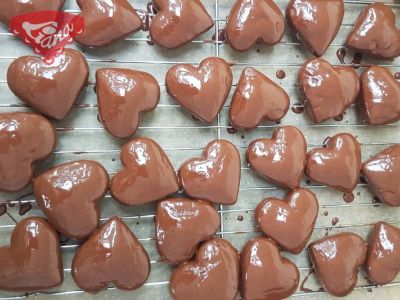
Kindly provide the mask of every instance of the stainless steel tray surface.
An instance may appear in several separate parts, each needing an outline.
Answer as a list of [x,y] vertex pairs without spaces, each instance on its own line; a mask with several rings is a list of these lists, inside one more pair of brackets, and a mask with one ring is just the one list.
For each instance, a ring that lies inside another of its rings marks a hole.
[[[162,90],[160,104],[154,112],[144,114],[137,136],[145,136],[155,139],[166,151],[176,169],[188,158],[199,156],[203,147],[212,140],[218,138],[227,139],[237,146],[242,156],[242,174],[239,199],[236,205],[218,207],[221,218],[220,235],[230,241],[240,251],[245,242],[260,233],[255,232],[253,221],[253,210],[260,200],[268,196],[284,197],[286,191],[258,177],[249,169],[244,159],[245,148],[253,139],[270,136],[279,123],[265,123],[250,132],[229,133],[228,109],[231,97],[227,102],[216,121],[208,126],[196,121],[169,97],[165,89],[164,79],[166,72],[172,65],[183,62],[197,64],[204,58],[211,56],[219,56],[232,63],[235,84],[244,66],[253,66],[280,84],[289,93],[292,108],[300,102],[297,95],[296,78],[299,67],[312,55],[292,36],[288,28],[281,42],[273,47],[257,45],[245,53],[236,52],[223,42],[211,40],[225,25],[233,0],[202,0],[208,10],[215,18],[215,27],[188,45],[176,50],[169,50],[148,44],[148,32],[141,32],[105,48],[93,49],[79,48],[88,59],[91,71],[90,82],[66,120],[53,122],[57,129],[58,145],[53,154],[44,162],[38,164],[37,174],[52,166],[77,159],[91,159],[102,163],[112,176],[121,166],[119,158],[120,146],[127,141],[113,138],[104,130],[97,117],[98,111],[96,97],[94,92],[95,70],[100,67],[116,67],[131,68],[149,72],[157,78]],[[154,299],[170,299],[168,284],[171,268],[168,264],[161,262],[155,246],[154,235],[155,204],[133,207],[126,207],[119,204],[108,193],[101,202],[101,217],[103,222],[114,215],[121,216],[143,244],[150,256],[152,272],[145,286],[133,292],[125,292],[112,288],[95,295],[84,293],[74,284],[71,275],[71,261],[78,245],[72,241],[62,246],[65,279],[63,285],[44,293],[30,295],[36,298],[44,298],[57,296],[65,298]],[[308,182],[304,179],[302,185],[316,193],[320,204],[320,211],[311,240],[315,240],[329,234],[345,231],[353,231],[366,239],[374,222],[382,220],[400,227],[400,208],[394,208],[374,202],[374,196],[365,184],[360,183],[354,192],[355,200],[351,203],[344,202],[342,193],[326,187]],[[383,126],[365,126],[361,122],[353,105],[341,121],[330,120],[320,124],[311,123],[306,114],[296,114],[291,109],[280,125],[293,125],[301,129],[307,140],[309,149],[321,145],[325,138],[341,132],[349,132],[356,136],[361,143],[363,160],[394,143],[400,143],[400,123]],[[0,27],[0,112],[31,110],[14,96],[7,86],[6,71],[13,59],[23,55],[31,55],[32,51],[4,28]],[[0,246],[8,244],[15,223],[28,216],[43,216],[29,188],[17,194],[0,194],[0,202],[10,201],[17,205],[8,208],[8,215],[0,216]],[[323,57],[333,64],[340,64],[336,53],[342,47],[361,9],[371,1],[345,0],[345,17],[339,33]],[[357,288],[347,299],[400,299],[400,275],[388,286],[377,288],[369,283],[361,271]],[[299,290],[292,297],[306,296],[313,299],[327,299],[334,298],[320,290],[315,275],[311,275],[304,285],[313,291],[306,294]],[[283,253],[299,266],[302,281],[309,273],[310,267],[307,250],[298,255]],[[367,64],[378,64],[388,67],[393,73],[400,72],[400,58],[388,63],[363,57],[362,63]],[[385,0],[396,13],[398,27],[400,24],[400,2],[396,0]],[[78,14],[79,10],[74,0],[66,0],[65,10]],[[0,298],[23,298],[25,294],[0,291]],[[130,0],[136,9],[146,10],[147,0]],[[22,216],[18,215],[20,204],[32,205],[32,209]],[[350,65],[355,52],[346,49],[345,63]],[[283,12],[289,0],[276,0]],[[287,76],[283,79],[278,79],[275,73],[283,69]],[[339,218],[337,225],[332,225],[332,218]],[[363,66],[356,71],[363,72]]]

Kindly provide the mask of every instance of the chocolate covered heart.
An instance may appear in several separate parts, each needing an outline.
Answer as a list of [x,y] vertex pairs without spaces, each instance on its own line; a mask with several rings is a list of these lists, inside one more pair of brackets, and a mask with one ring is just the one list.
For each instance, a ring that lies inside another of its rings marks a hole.
[[231,205],[236,203],[238,195],[240,182],[241,170],[240,155],[236,147],[226,140],[214,140],[207,145],[204,149],[201,158],[196,158],[190,159],[183,163],[178,173],[181,184],[186,194],[193,198],[206,200],[214,203]]
[[359,236],[353,233],[344,232],[323,238],[310,244],[309,249],[309,253],[319,280],[323,286],[324,290],[333,295],[339,297],[347,296],[353,290],[357,283],[358,279],[358,268],[364,263],[367,252],[367,246],[365,241]]
[[150,262],[148,254],[136,237],[130,230],[128,226],[117,217],[113,217],[96,230],[84,244],[80,246],[72,262],[72,275],[75,282],[79,287],[85,291],[95,293],[107,288],[110,284],[114,284],[117,288],[125,290],[133,290],[138,288],[145,283],[150,273]]
[[185,198],[165,199],[158,203],[156,215],[156,243],[158,251],[163,259],[168,262],[173,264],[177,264],[191,259],[197,250],[199,243],[211,237],[217,232],[220,222],[219,216],[215,208],[207,202],[202,200],[192,200]]
[[8,26],[9,26],[11,18],[17,16],[25,14],[39,11],[52,10],[61,10],[64,4],[65,0],[26,0],[22,1],[18,0],[0,0],[0,22]]
[[238,293],[239,283],[239,254],[235,248],[227,241],[222,239],[214,238],[201,245],[196,255],[195,260],[183,263],[173,270],[170,281],[170,292],[172,297],[176,300],[199,299],[224,299],[235,300]]
[[314,193],[306,189],[298,188],[289,193],[283,201],[277,198],[270,197],[260,202],[257,207],[254,213],[255,221],[258,228],[266,235],[274,240],[284,249],[292,253],[297,254],[303,250],[312,234],[317,217],[319,208],[318,201]]
[[307,175],[312,181],[326,185],[346,193],[351,193],[357,185],[361,167],[361,150],[360,145],[356,139],[351,134],[344,133],[328,138],[324,143],[325,147],[312,149],[307,155],[307,162],[306,171]]
[[114,42],[140,30],[142,27],[142,22],[139,16],[131,5],[128,0],[77,0],[77,4],[81,9],[80,15],[84,20],[85,25],[83,33],[78,35],[75,39],[80,44],[91,47],[104,46]]
[[380,152],[362,164],[362,173],[366,178],[369,186],[377,197],[378,196],[381,201],[391,206],[400,206],[400,187],[399,183],[400,173],[400,145],[394,145]]
[[374,225],[373,231],[369,238],[367,258],[365,264],[367,274],[370,280],[377,284],[382,285],[392,282],[400,271],[400,229],[383,222],[379,222]]
[[333,118],[341,116],[351,104],[355,102],[360,89],[360,85],[358,76],[354,69],[350,67],[333,67],[326,61],[320,58],[310,60],[303,65],[299,71],[297,80],[301,98],[312,121],[318,123]]
[[384,59],[394,59],[400,55],[400,31],[396,27],[396,17],[393,11],[383,3],[375,3],[367,6],[362,10],[354,26],[353,30],[347,39],[346,44],[349,47],[371,55],[377,58]]
[[37,177],[33,181],[33,189],[36,200],[52,225],[65,236],[74,239],[83,239],[96,229],[99,223],[100,213],[98,203],[107,191],[109,182],[108,172],[98,163],[94,161],[83,160],[68,163],[58,166],[49,170]]
[[49,63],[38,57],[30,56],[24,56],[17,59],[9,66],[7,77],[9,87],[14,94],[29,105],[48,116],[60,120],[66,117],[81,92],[87,83],[89,74],[89,67],[84,57],[80,52],[70,49],[65,49],[65,52],[55,57],[53,62]]
[[238,51],[245,51],[251,48],[256,42],[261,41],[268,45],[273,45],[279,42],[284,34],[285,24],[285,19],[278,6],[271,0],[261,0],[257,1],[247,0],[236,0],[236,1],[231,10],[227,21],[226,32],[226,39],[229,45],[234,49]]
[[244,299],[252,300],[253,299],[283,299],[289,297],[296,291],[299,283],[299,271],[294,263],[288,259],[281,256],[278,248],[275,242],[271,239],[260,237],[256,237],[247,242],[241,253],[241,294]]
[[312,52],[316,56],[322,56],[336,36],[342,23],[344,15],[344,5],[343,0],[291,0],[286,9],[286,17],[291,28],[297,36]]
[[109,133],[116,137],[125,138],[135,134],[139,126],[140,116],[142,112],[148,112],[155,109],[160,99],[160,88],[156,79],[148,73],[126,69],[105,68],[96,70],[96,90],[101,120],[104,126]]
[[58,286],[63,282],[63,270],[60,247],[59,237],[55,230],[44,219],[37,217],[30,217],[19,222],[15,227],[11,236],[11,241],[10,246],[6,246],[0,247],[0,290],[28,292],[43,290]]
[[257,127],[264,119],[270,121],[277,121],[283,118],[286,114],[289,108],[290,102],[289,97],[285,91],[277,84],[263,74],[252,68],[245,68],[242,73],[230,106],[229,115],[232,126],[236,128],[242,128],[248,130]]
[[52,153],[56,143],[56,133],[54,128],[50,122],[42,116],[31,113],[24,113],[0,113],[0,190],[10,192],[15,192],[20,190],[29,184],[32,178],[34,170],[34,162],[45,158]]
[[154,17],[150,25],[150,35],[153,42],[160,46],[168,48],[177,48],[188,43],[203,33],[209,30],[215,24],[211,16],[210,16],[200,0],[193,0],[189,1],[185,0],[152,0],[157,10],[157,14]]
[[121,153],[121,160],[124,168],[113,177],[111,183],[110,190],[115,199],[123,204],[130,205],[137,205],[159,200],[165,198],[169,195],[175,193],[179,190],[179,183],[174,169],[168,157],[159,145],[151,139],[142,137],[134,139],[122,146]]
[[306,153],[307,147],[305,139],[301,131],[294,127],[290,126],[284,126],[279,128],[275,129],[271,139],[258,139],[250,143],[246,152],[246,157],[250,167],[260,175],[273,182],[286,188],[291,189],[298,187],[303,176],[306,162]]
[[214,57],[203,59],[198,68],[191,65],[185,64],[176,65],[168,70],[166,77],[166,87],[169,94],[183,107],[193,114],[196,118],[209,123],[215,119],[222,108],[229,94],[232,84],[232,72],[228,63],[222,59]]
[[377,66],[373,66],[364,71],[361,77],[361,91],[360,95],[361,107],[361,115],[366,123],[376,125],[388,124],[400,120],[400,85],[390,71],[383,67]]

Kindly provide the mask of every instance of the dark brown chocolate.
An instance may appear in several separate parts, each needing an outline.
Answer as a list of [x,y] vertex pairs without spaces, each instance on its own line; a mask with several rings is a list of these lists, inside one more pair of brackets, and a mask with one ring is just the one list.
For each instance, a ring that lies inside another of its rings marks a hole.
[[186,261],[192,258],[201,242],[213,236],[218,230],[220,223],[219,215],[215,208],[207,202],[202,200],[192,200],[185,198],[175,198],[164,200],[158,203],[156,215],[156,243],[158,251],[163,259],[169,263],[176,264]]
[[45,219],[37,217],[30,217],[19,222],[15,227],[11,236],[10,246],[5,246],[0,248],[0,290],[30,292],[43,290],[58,286],[63,282],[63,269],[60,246],[59,237],[57,233]]
[[226,140],[214,140],[207,145],[204,149],[201,158],[196,158],[190,159],[183,163],[178,173],[181,184],[186,194],[193,198],[206,200],[214,203],[221,204],[232,205],[236,203],[239,191],[241,171],[240,155],[236,147]]
[[264,119],[270,121],[279,121],[285,116],[289,108],[290,102],[289,97],[285,91],[277,84],[260,72],[255,69],[247,67],[243,70],[231,103],[229,113],[231,123],[233,127],[249,130],[257,127]]
[[271,139],[258,139],[250,143],[247,150],[246,155],[247,160],[251,167],[260,175],[271,181],[288,189],[293,189],[299,186],[304,173],[306,162],[306,155],[307,145],[304,136],[300,130],[291,126],[284,126],[279,128],[275,129]]
[[100,116],[103,124],[107,131],[115,137],[124,138],[131,136],[137,131],[139,125],[141,112],[150,112],[155,109],[160,99],[160,88],[156,79],[151,75],[147,73],[128,69],[105,68],[96,70],[96,90],[99,107]]
[[254,212],[255,222],[258,228],[266,235],[274,240],[284,249],[292,253],[297,254],[303,250],[310,238],[318,215],[319,205],[315,194],[307,189],[298,188],[289,193],[284,200],[276,198],[270,197],[261,201],[258,205]]
[[299,271],[295,264],[287,258],[281,257],[278,247],[274,241],[270,239],[261,237],[256,237],[247,242],[241,253],[241,294],[245,300],[251,300],[268,299],[275,300],[284,299],[292,295],[297,289],[299,282]]
[[357,140],[351,134],[345,133],[341,133],[327,139],[324,143],[326,147],[312,149],[307,155],[307,164],[306,171],[307,175],[312,181],[326,185],[346,193],[351,193],[357,185],[361,167],[361,147]]
[[7,77],[9,87],[13,93],[23,101],[47,116],[60,120],[66,117],[81,92],[87,84],[89,73],[89,67],[84,56],[80,52],[70,49],[65,49],[64,53],[60,54],[50,63],[46,62],[41,58],[33,56],[24,56],[17,59],[9,66]]
[[313,122],[318,123],[333,118],[338,117],[343,114],[350,105],[355,102],[359,92],[360,86],[358,75],[352,67],[344,66],[333,67],[325,60],[319,58],[317,59],[312,59],[303,64],[299,71],[297,80],[301,98],[310,117]]
[[128,226],[117,217],[113,217],[96,230],[84,244],[80,246],[72,262],[72,275],[75,282],[80,288],[87,292],[96,293],[106,288],[111,284],[115,285],[117,288],[125,290],[133,290],[142,286],[146,281],[150,273],[150,259],[145,249],[130,230]]
[[24,113],[0,113],[0,190],[10,192],[15,192],[20,190],[29,184],[33,176],[35,161],[42,160],[51,154],[56,144],[56,133],[54,128],[50,122],[42,116],[31,113]]
[[166,198],[169,195],[175,193],[179,190],[179,183],[174,169],[168,157],[159,145],[151,139],[142,137],[134,139],[121,147],[121,160],[124,168],[113,177],[111,183],[110,190],[115,199],[126,205],[137,205],[159,200]]

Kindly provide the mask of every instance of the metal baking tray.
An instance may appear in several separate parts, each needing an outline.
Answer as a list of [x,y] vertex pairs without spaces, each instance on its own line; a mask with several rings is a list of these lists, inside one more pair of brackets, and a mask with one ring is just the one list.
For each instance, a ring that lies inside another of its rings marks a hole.
[[[228,100],[217,120],[212,125],[204,125],[195,120],[171,99],[166,92],[164,78],[167,70],[173,65],[181,62],[196,64],[208,56],[219,56],[233,64],[234,84],[245,66],[255,67],[280,84],[290,96],[292,108],[299,103],[296,84],[296,76],[299,68],[311,54],[295,39],[287,28],[282,41],[274,47],[259,45],[244,53],[235,52],[218,39],[218,31],[225,27],[226,19],[235,0],[201,0],[215,19],[215,27],[189,44],[177,50],[163,49],[149,44],[148,32],[140,32],[108,47],[97,49],[80,49],[88,59],[91,71],[90,82],[68,117],[62,121],[53,121],[57,129],[58,145],[53,154],[45,161],[38,164],[37,173],[57,164],[80,159],[91,159],[101,162],[112,176],[120,168],[119,149],[126,141],[113,138],[104,130],[97,117],[98,110],[94,86],[94,71],[100,67],[116,67],[131,68],[149,72],[158,79],[162,91],[160,104],[155,111],[144,115],[137,136],[147,136],[156,140],[166,151],[176,169],[188,158],[200,155],[202,148],[210,141],[217,138],[227,139],[237,146],[242,156],[242,175],[239,199],[236,205],[218,207],[221,218],[220,236],[228,240],[240,251],[247,240],[256,235],[253,222],[253,210],[260,200],[268,196],[283,197],[286,191],[258,177],[249,169],[244,159],[244,153],[247,145],[256,138],[269,137],[279,124],[267,123],[249,132],[229,133]],[[151,258],[151,274],[144,287],[132,292],[126,292],[111,288],[94,296],[83,292],[74,284],[71,275],[71,262],[77,246],[75,241],[66,242],[62,247],[65,280],[61,286],[43,293],[28,295],[39,299],[53,297],[91,299],[95,297],[111,299],[170,299],[168,288],[171,267],[161,261],[155,247],[154,236],[154,204],[135,207],[126,207],[118,204],[108,193],[101,202],[101,217],[103,221],[114,215],[122,217],[146,248]],[[329,234],[345,231],[355,232],[366,238],[374,222],[381,220],[400,226],[400,208],[394,208],[374,202],[374,196],[365,184],[360,183],[354,192],[355,200],[351,203],[345,203],[341,193],[326,187],[307,182],[305,178],[301,185],[317,193],[320,205],[320,211],[311,240],[315,240]],[[362,124],[353,105],[341,121],[330,120],[321,124],[312,124],[305,114],[296,114],[291,109],[280,125],[295,125],[305,134],[309,148],[321,145],[325,138],[341,132],[349,132],[356,136],[361,143],[363,160],[394,143],[400,143],[399,123],[385,126],[367,126]],[[0,27],[0,112],[31,110],[15,97],[7,87],[6,71],[13,59],[23,55],[31,55],[32,51],[9,33],[6,28]],[[28,216],[42,216],[29,187],[17,194],[0,194],[0,203],[9,203],[8,213],[0,217],[0,246],[8,244],[15,223]],[[362,8],[373,1],[344,0],[346,11],[339,33],[323,57],[333,64],[340,64],[337,55]],[[366,280],[365,274],[360,272],[357,289],[346,299],[398,299],[400,291],[400,275],[388,286],[376,287]],[[305,283],[305,287],[313,291],[306,293],[299,289],[292,297],[306,297],[312,299],[328,299],[333,298],[321,290],[314,274]],[[311,270],[307,250],[298,255],[283,253],[299,266],[302,281]],[[394,73],[400,72],[400,58],[388,63],[363,57],[362,63],[384,65]],[[397,15],[397,26],[400,26],[400,2],[396,0],[386,0]],[[22,293],[11,293],[0,291],[0,299],[16,299],[27,297]],[[65,10],[77,14],[79,10],[74,0],[66,0]],[[148,0],[130,0],[136,9],[145,10]],[[346,49],[345,63],[350,65],[355,53]],[[33,208],[20,217],[19,211],[21,203],[23,211],[30,204]],[[278,79],[275,73],[283,69],[287,76],[283,79]],[[289,0],[277,0],[283,12]],[[337,225],[332,225],[332,218],[339,218]],[[357,71],[362,72],[362,66]]]

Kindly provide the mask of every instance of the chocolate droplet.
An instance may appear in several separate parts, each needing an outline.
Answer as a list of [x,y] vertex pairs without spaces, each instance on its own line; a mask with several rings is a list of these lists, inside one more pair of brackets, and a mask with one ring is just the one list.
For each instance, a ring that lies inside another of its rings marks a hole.
[[243,221],[243,219],[244,219],[242,215],[239,215],[237,218],[238,221]]
[[302,114],[304,111],[304,107],[302,106],[295,106],[291,108],[294,113],[298,114]]
[[334,117],[334,120],[337,121],[342,121],[344,117],[344,114],[340,114],[339,116]]
[[344,59],[346,55],[346,51],[345,48],[339,48],[336,53],[337,56],[341,64],[345,64],[345,63]]
[[346,203],[350,203],[354,201],[354,194],[352,193],[345,193],[343,196],[343,198]]
[[216,36],[215,32],[212,37],[213,42],[214,41],[217,41],[217,37],[218,37],[218,41],[221,42],[225,42],[226,38],[225,37],[226,32],[225,28],[218,30],[218,36]]
[[325,211],[324,214],[324,216],[328,216],[328,211]]
[[279,79],[284,79],[286,76],[286,74],[284,70],[278,70],[276,73],[276,77]]
[[24,215],[32,209],[32,207],[31,203],[27,202],[29,203],[24,203],[20,204],[19,213],[20,216],[23,216]]
[[336,217],[335,216],[332,220],[332,226],[335,226],[339,221],[340,220]]
[[354,69],[358,69],[359,68],[363,57],[361,53],[357,52],[355,53],[354,53],[352,62],[350,63],[352,64]]

